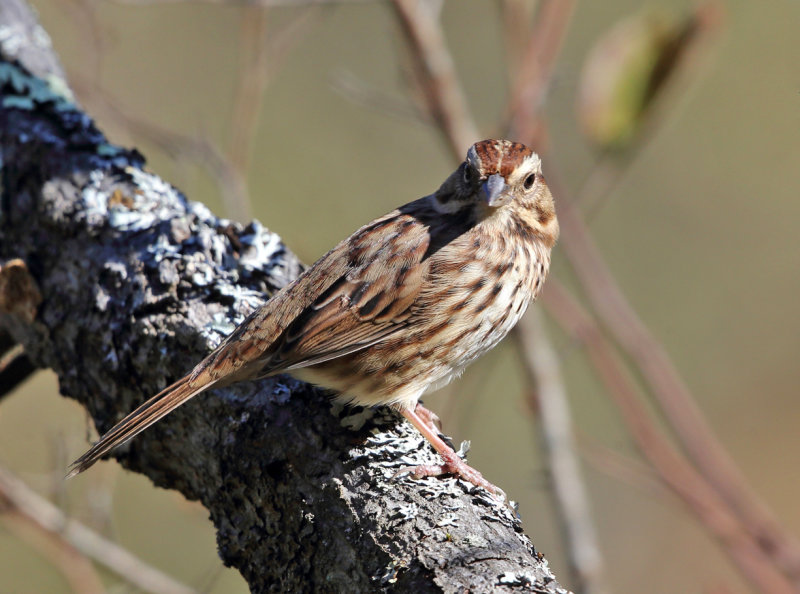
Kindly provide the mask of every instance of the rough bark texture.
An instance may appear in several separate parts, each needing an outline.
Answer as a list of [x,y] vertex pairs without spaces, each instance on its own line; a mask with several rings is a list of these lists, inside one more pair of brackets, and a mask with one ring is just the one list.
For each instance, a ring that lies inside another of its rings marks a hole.
[[[0,208],[0,262],[22,258],[44,298],[32,323],[15,314],[0,311],[0,328],[24,346],[31,361],[58,373],[61,393],[84,404],[102,432],[139,403],[185,372],[259,303],[298,274],[302,266],[275,235],[256,222],[245,226],[219,219],[143,168],[144,158],[135,151],[112,146],[72,101],[47,39],[23,4],[2,2],[0,28],[14,34],[0,36],[0,150],[2,185]],[[380,591],[447,592],[529,591],[563,592],[507,507],[492,500],[486,493],[456,479],[392,479],[399,466],[433,462],[436,457],[418,433],[391,413],[334,408],[324,393],[292,379],[283,377],[211,392],[188,404],[114,454],[125,466],[205,504],[216,527],[219,551],[225,564],[238,568],[254,591],[370,592]]]

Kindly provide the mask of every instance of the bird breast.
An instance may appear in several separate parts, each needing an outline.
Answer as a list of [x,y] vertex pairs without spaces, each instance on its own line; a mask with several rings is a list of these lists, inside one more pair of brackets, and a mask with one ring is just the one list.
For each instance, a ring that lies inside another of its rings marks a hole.
[[442,308],[449,312],[447,326],[443,331],[440,341],[449,352],[446,363],[439,376],[429,384],[425,391],[432,391],[441,387],[462,373],[465,367],[498,344],[517,323],[531,302],[538,296],[549,268],[549,251],[536,244],[511,242],[501,235],[490,237],[483,236],[476,244],[476,256],[451,283],[459,289],[447,293],[442,300]]

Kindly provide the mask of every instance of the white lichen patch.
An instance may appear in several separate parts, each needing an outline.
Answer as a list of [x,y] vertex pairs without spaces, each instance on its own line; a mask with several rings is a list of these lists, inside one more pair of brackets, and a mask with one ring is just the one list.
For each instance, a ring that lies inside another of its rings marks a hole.
[[[363,445],[351,449],[349,453],[353,460],[368,458],[372,467],[378,469],[385,488],[390,489],[394,481],[412,481],[418,494],[429,500],[435,500],[439,506],[455,511],[463,508],[464,504],[455,494],[460,492],[470,494],[475,502],[501,510],[505,507],[501,499],[457,477],[444,475],[440,476],[417,478],[412,476],[414,466],[437,464],[442,462],[425,438],[409,425],[405,424],[394,426],[397,419],[392,413],[383,413],[390,415],[388,420],[393,425],[392,429],[384,430],[379,427],[373,428]],[[465,441],[458,452],[463,455],[470,445]],[[512,521],[512,515],[508,513],[508,521]],[[399,427],[401,434],[398,438],[397,432]]]
[[416,517],[419,511],[418,507],[414,502],[404,503],[389,502],[387,513],[389,519],[395,521],[405,521],[410,520]]
[[95,170],[89,173],[88,183],[82,188],[81,197],[84,204],[84,211],[87,221],[91,225],[93,220],[97,224],[107,217],[109,194],[103,187],[103,182],[105,178],[105,171]]
[[[352,431],[358,431],[370,420],[374,417],[374,410],[370,408],[356,408],[354,413],[343,417],[340,420],[340,425]],[[337,405],[342,408],[341,404]]]
[[[174,217],[177,214],[186,214],[188,205],[186,200],[180,192],[171,185],[156,175],[134,167],[127,167],[125,171],[139,190],[126,197],[125,201],[115,200],[111,210],[121,213],[127,211],[130,215],[118,220],[122,223],[121,230],[138,230],[148,228],[156,222]],[[112,226],[116,226],[112,221]]]
[[534,576],[525,572],[516,572],[508,571],[498,576],[498,584],[512,586],[522,586],[535,584],[536,579]]

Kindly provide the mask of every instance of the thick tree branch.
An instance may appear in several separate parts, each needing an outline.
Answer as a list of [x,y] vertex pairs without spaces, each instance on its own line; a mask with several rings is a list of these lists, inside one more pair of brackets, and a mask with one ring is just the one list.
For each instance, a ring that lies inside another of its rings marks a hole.
[[[0,62],[0,146],[2,190],[0,197],[0,260],[22,259],[44,297],[32,323],[7,312],[0,313],[0,327],[23,346],[34,364],[57,372],[62,393],[85,404],[100,430],[105,430],[137,404],[185,372],[249,311],[300,272],[300,264],[275,235],[256,222],[244,226],[215,218],[203,205],[191,202],[166,183],[142,169],[145,160],[138,153],[109,144],[90,119],[46,80],[54,72],[43,66],[33,76],[23,56],[10,59],[7,47]],[[149,476],[155,483],[201,501],[209,510],[224,563],[239,569],[254,591],[520,591],[563,592],[507,507],[458,479],[392,479],[397,467],[434,461],[434,455],[421,436],[392,414],[333,408],[324,393],[283,377],[212,392],[179,410],[115,454],[126,467]]]

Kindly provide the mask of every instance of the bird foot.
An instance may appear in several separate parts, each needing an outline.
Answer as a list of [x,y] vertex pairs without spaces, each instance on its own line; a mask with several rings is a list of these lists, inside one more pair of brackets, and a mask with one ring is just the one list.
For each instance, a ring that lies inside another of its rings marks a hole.
[[438,465],[423,465],[403,467],[395,473],[394,478],[405,473],[409,473],[415,478],[422,478],[428,476],[440,476],[446,474],[453,474],[474,485],[485,489],[495,495],[500,496],[504,499],[507,497],[501,489],[485,479],[480,472],[470,466],[460,458],[453,452],[451,456],[444,455],[444,464]]
[[476,486],[481,487],[495,495],[506,499],[505,493],[498,487],[484,479],[481,473],[467,464],[439,435],[439,430],[437,426],[440,422],[438,417],[418,403],[414,409],[400,409],[401,414],[408,419],[431,444],[442,458],[444,463],[440,465],[422,465],[402,468],[395,473],[394,477],[407,473],[411,473],[413,477],[438,476],[445,474],[454,474]]

